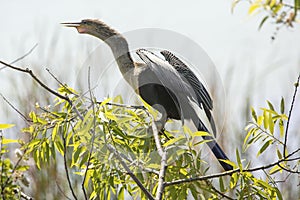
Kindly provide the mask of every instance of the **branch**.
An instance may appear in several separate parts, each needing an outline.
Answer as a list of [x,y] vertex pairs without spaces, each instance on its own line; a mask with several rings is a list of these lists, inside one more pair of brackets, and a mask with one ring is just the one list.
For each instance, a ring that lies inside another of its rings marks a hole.
[[64,154],[63,156],[64,164],[65,172],[66,174],[69,188],[71,191],[72,195],[75,200],[77,200],[77,197],[73,189],[69,174],[67,165],[66,152],[67,154],[66,149],[67,149],[66,146],[66,139],[63,135]]
[[[37,42],[27,53],[13,61],[13,62],[10,63],[11,65],[23,59],[33,52],[33,50],[38,46]],[[0,70],[1,72],[1,70],[6,68],[8,66],[3,66],[5,67],[1,67]]]
[[59,84],[60,85],[63,87],[70,93],[77,97],[79,97],[79,95],[78,95],[73,92],[67,87],[66,88],[66,84],[64,84],[49,70],[51,69],[46,68],[46,70]]
[[92,135],[91,148],[90,148],[88,160],[86,169],[84,175],[84,177],[82,183],[82,188],[84,195],[85,199],[88,200],[87,194],[84,185],[85,181],[87,176],[88,168],[90,164],[91,159],[93,150],[94,148],[94,142],[96,127],[96,119],[95,107],[93,99],[92,91],[91,90],[90,73],[90,66],[88,69],[88,86],[89,90],[90,98],[92,102],[93,118],[93,129],[91,129]]
[[[106,104],[108,105],[122,107],[130,109],[140,109],[145,110],[147,109],[143,106],[131,105],[123,104],[113,103],[107,102]],[[102,101],[98,101],[95,103],[100,104],[102,103]]]
[[22,112],[21,114],[21,110],[20,112],[13,104],[12,106],[12,102],[11,104],[0,92],[0,94],[5,102],[14,110],[21,116],[21,119],[22,117],[24,121],[28,123],[29,121],[29,123],[33,121],[29,119],[27,119],[27,118]]
[[292,161],[295,159],[287,159],[290,157],[300,151],[300,148],[299,148],[284,158],[277,161],[268,165],[247,169],[236,169],[220,173],[213,174],[199,177],[195,177],[186,179],[182,179],[169,182],[167,182],[163,185],[166,187],[169,186],[174,185],[191,182],[198,181],[206,180],[209,179],[218,178],[224,176],[231,175],[235,173],[242,172],[252,172],[267,169],[277,165],[280,166],[280,163],[288,161]]
[[20,194],[21,198],[27,200],[33,200],[33,198],[24,193],[18,189],[15,189],[13,190],[15,194]]
[[127,165],[123,160],[121,156],[120,156],[118,152],[112,145],[108,144],[107,146],[110,151],[115,155],[121,164],[127,172],[129,175],[135,182],[144,193],[147,197],[147,198],[151,200],[155,200],[151,193],[146,189],[140,181],[133,173]]
[[156,146],[159,154],[161,158],[161,166],[158,179],[158,185],[156,195],[156,200],[161,200],[163,195],[164,187],[164,181],[167,165],[167,152],[165,151],[164,150],[161,145],[160,140],[158,133],[157,127],[154,120],[154,118],[152,115],[152,129],[155,141]]
[[287,142],[288,132],[291,116],[295,101],[298,87],[299,87],[300,75],[299,75],[297,79],[297,82],[294,84],[295,86],[294,92],[291,105],[289,112],[287,124],[285,134],[284,145],[283,150],[283,154],[285,158],[286,152],[285,154],[286,150],[287,146],[286,148]]
[[72,101],[66,96],[62,95],[55,91],[50,88],[39,79],[29,68],[24,69],[22,68],[13,66],[4,62],[0,60],[0,64],[2,64],[8,67],[17,71],[18,71],[29,74],[38,84],[49,92],[58,97],[67,101],[75,111],[77,115],[78,115],[81,120],[83,120],[83,118],[78,110],[73,105]]

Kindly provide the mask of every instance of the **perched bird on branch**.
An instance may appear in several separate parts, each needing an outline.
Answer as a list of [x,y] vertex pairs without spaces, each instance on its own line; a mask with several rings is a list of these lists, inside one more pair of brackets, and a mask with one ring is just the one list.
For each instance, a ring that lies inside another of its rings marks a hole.
[[[213,134],[216,132],[215,124],[210,111],[213,107],[212,100],[209,94],[203,85],[189,67],[169,51],[163,51],[160,53],[164,56],[165,60],[159,57],[152,52],[145,49],[140,49],[136,52],[143,61],[143,63],[135,62],[129,52],[129,48],[127,40],[119,33],[101,21],[88,19],[77,23],[62,23],[68,27],[75,27],[79,33],[93,35],[106,43],[110,47],[120,70],[124,78],[141,97],[146,102],[162,114],[160,121],[162,129],[167,119],[172,119],[184,121],[186,119],[191,119],[199,131],[210,132],[199,117],[199,112],[203,109],[211,125]],[[232,166],[223,161],[228,159],[226,155],[212,136],[203,136],[204,140],[209,140],[207,144],[222,166],[226,170],[233,170]]]

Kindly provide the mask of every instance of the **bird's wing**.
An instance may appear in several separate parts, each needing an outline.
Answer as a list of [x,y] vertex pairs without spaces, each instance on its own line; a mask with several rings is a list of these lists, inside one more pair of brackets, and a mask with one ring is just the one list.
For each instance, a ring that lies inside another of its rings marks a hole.
[[[153,53],[147,50],[143,49],[140,49],[136,51],[138,55],[155,74],[163,86],[167,88],[176,95],[177,99],[178,100],[180,105],[181,113],[187,113],[186,104],[188,104],[190,100],[191,101],[197,102],[196,95],[193,90],[191,86],[184,81],[182,79],[179,73],[168,63]],[[182,120],[187,117],[185,116],[181,116]]]
[[169,63],[171,65],[177,70],[179,74],[183,76],[185,80],[186,81],[191,85],[195,92],[197,96],[197,99],[200,105],[201,107],[201,103],[205,110],[206,109],[212,110],[213,106],[213,102],[208,92],[204,86],[193,72],[186,64],[173,54],[170,52],[166,50],[162,51],[161,52],[161,53]]
[[211,110],[213,109],[213,102],[208,92],[204,86],[193,72],[186,64],[173,54],[170,52],[166,50],[162,51],[161,52],[161,53],[165,58],[168,63],[174,67],[174,68],[183,78],[193,89],[197,97],[197,99],[200,109],[202,106],[208,119],[210,123],[214,134],[216,134],[216,128],[215,123],[210,111]]

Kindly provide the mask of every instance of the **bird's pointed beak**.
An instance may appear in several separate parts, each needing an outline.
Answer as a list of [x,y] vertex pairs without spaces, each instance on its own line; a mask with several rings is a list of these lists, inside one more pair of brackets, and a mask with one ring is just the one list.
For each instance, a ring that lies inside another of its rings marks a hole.
[[60,23],[63,25],[67,27],[72,27],[76,28],[80,26],[82,24],[79,22],[63,22],[65,23]]
[[76,28],[79,33],[86,33],[87,31],[86,29],[81,22],[68,22],[64,23],[60,23],[66,27],[72,27]]

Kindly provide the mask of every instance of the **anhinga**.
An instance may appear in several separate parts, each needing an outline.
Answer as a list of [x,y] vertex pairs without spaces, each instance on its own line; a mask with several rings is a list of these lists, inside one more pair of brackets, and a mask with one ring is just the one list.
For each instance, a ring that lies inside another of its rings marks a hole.
[[[137,54],[145,63],[134,62],[129,52],[128,44],[125,38],[119,33],[101,21],[87,19],[77,23],[62,23],[68,27],[75,27],[79,33],[88,34],[92,35],[102,40],[110,47],[120,70],[124,78],[139,95],[150,105],[159,111],[162,115],[161,123],[162,127],[168,118],[184,121],[184,119],[191,119],[198,128],[199,131],[209,131],[199,117],[198,113],[202,108],[205,112],[207,117],[211,123],[212,131],[216,131],[215,125],[211,113],[211,109],[213,108],[212,101],[206,89],[191,70],[178,58],[168,51],[161,52],[165,59],[164,60],[148,50],[142,49],[137,50]],[[209,140],[208,145],[222,166],[226,170],[233,170],[232,166],[221,160],[228,160],[228,158],[212,136],[205,136],[204,139]]]

